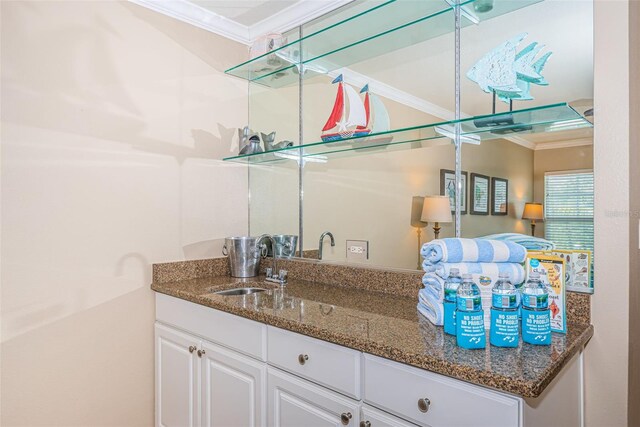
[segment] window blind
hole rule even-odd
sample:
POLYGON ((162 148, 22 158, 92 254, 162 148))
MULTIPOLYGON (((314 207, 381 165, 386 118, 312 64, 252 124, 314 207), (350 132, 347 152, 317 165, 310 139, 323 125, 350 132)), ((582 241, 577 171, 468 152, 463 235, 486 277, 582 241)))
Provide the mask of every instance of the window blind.
POLYGON ((556 248, 565 250, 580 249, 587 249, 593 251, 594 245, 594 227, 593 222, 594 200, 594 184, 592 171, 573 171, 575 172, 549 173, 545 175, 545 200, 544 204, 545 216, 545 238, 556 243, 556 248))

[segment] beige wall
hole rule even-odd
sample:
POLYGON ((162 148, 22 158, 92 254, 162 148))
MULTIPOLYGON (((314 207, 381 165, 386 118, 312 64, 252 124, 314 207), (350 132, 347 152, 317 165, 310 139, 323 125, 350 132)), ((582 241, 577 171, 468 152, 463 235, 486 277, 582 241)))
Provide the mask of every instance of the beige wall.
POLYGON ((246 233, 246 168, 216 161, 230 151, 230 136, 246 122, 246 82, 224 76, 220 70, 244 58, 246 50, 240 45, 126 2, 2 1, 1 5, 2 57, 2 176, 2 425, 143 426, 153 425, 153 294, 149 288, 152 262, 210 257, 219 253, 225 235, 246 233))
MULTIPOLYGON (((593 170, 593 154, 594 150, 592 145, 581 146, 552 149, 535 150, 534 155, 534 191, 533 201, 539 203, 544 203, 544 178, 546 172, 566 171, 577 170, 593 170)), ((536 226, 536 235, 540 237, 545 237, 545 227, 544 222, 538 222, 536 226)))
POLYGON ((629 295, 629 367, 628 426, 640 425, 640 399, 640 240, 640 168, 637 163, 640 159, 640 58, 637 53, 640 49, 640 1, 631 1, 630 6, 630 21, 629 26, 631 34, 629 50, 630 54, 630 93, 631 97, 630 114, 630 121, 631 125, 629 167, 631 175, 630 186, 630 244, 629 295))
POLYGON ((638 52, 629 48, 629 0, 613 1, 595 0, 595 62, 594 67, 595 83, 594 94, 596 121, 594 132, 595 220, 595 252, 598 257, 595 273, 596 292, 592 300, 592 320, 595 329, 594 336, 586 346, 585 357, 585 421, 587 427, 614 426, 628 426, 629 308, 627 303, 630 294, 629 271, 629 181, 630 161, 637 163, 637 159, 630 159, 629 125, 629 52, 638 52))
MULTIPOLYGON (((461 229, 463 237, 477 237, 495 233, 513 232, 528 234, 528 224, 521 219, 524 204, 533 198, 533 167, 534 151, 506 140, 498 139, 483 142, 479 145, 464 144, 462 152, 462 169, 469 172, 468 190, 471 190, 471 173, 476 173, 493 177, 508 179, 508 186, 509 211, 507 216, 487 216, 466 214, 462 216, 461 229)), ((469 195, 468 204, 472 203, 469 195)))

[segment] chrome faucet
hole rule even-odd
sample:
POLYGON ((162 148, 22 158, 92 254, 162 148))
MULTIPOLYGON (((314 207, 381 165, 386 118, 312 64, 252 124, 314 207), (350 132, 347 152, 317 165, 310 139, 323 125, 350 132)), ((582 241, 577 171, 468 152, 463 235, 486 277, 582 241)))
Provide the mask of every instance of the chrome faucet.
POLYGON ((332 233, 328 231, 324 231, 321 235, 319 239, 319 248, 318 259, 322 260, 323 252, 323 242, 325 237, 328 236, 330 237, 330 242, 332 247, 335 247, 335 241, 334 237, 332 233))
POLYGON ((266 269, 266 281, 271 282, 277 283, 282 286, 286 285, 287 281, 287 270, 278 270, 277 263, 277 259, 276 242, 273 236, 269 234, 263 234, 257 239, 256 244, 258 250, 265 254, 264 256, 266 257, 267 249, 266 244, 261 242, 265 239, 269 239, 271 244, 273 260, 272 267, 266 269))

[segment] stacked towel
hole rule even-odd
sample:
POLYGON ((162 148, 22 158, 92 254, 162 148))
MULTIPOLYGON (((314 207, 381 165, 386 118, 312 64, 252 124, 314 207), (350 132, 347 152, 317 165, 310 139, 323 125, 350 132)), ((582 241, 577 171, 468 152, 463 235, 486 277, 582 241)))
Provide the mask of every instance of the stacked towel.
POLYGON ((530 251, 542 251, 555 249, 555 244, 548 240, 518 233, 503 233, 499 234, 484 236, 483 239, 487 239, 503 241, 508 241, 520 244, 530 251))
POLYGON ((435 299, 431 293, 426 290, 426 288, 419 291, 419 301, 417 307, 418 311, 432 323, 432 324, 441 326, 443 323, 444 313, 443 308, 443 304, 435 299))
POLYGON ((497 263, 499 262, 485 263, 461 262, 463 263, 440 263, 433 265, 423 263, 423 270, 427 273, 433 273, 437 276, 443 279, 448 279, 451 268, 457 268, 461 274, 470 274, 479 276, 486 276, 497 279, 500 273, 508 273, 512 283, 517 284, 522 283, 525 279, 525 272, 522 264, 509 262, 497 263))
POLYGON ((491 293, 493 286, 498 279, 500 273, 508 272, 513 284, 519 284, 525 281, 525 272, 521 263, 526 259, 526 249, 517 243, 496 241, 481 239, 460 239, 448 238, 433 241, 424 245, 421 250, 421 254, 425 258, 422 266, 425 272, 422 280, 424 287, 419 294, 418 311, 430 320, 434 325, 442 325, 443 311, 444 283, 449 276, 451 268, 457 268, 461 274, 472 274, 474 282, 480 287, 485 315, 485 329, 489 328, 490 319, 491 293))
POLYGON ((456 263, 463 262, 486 263, 506 262, 515 263, 523 263, 526 257, 526 250, 523 246, 513 242, 481 239, 451 238, 437 239, 423 245, 421 253, 424 259, 424 264, 431 265, 439 263, 456 263))

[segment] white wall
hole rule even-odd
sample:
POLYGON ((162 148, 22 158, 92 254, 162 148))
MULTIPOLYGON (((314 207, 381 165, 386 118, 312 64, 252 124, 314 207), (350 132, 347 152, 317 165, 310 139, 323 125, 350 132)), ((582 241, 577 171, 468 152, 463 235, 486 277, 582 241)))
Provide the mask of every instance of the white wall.
POLYGON ((595 253, 597 257, 595 267, 595 294, 592 300, 592 320, 595 330, 594 336, 588 344, 585 351, 586 415, 587 427, 614 426, 627 426, 628 393, 629 275, 629 147, 629 0, 612 1, 595 0, 595 62, 594 66, 595 84, 594 174, 595 180, 595 253))
POLYGON ((153 424, 153 293, 149 289, 152 262, 211 257, 220 254, 221 241, 226 235, 247 233, 247 168, 217 161, 231 151, 231 137, 246 121, 247 83, 224 75, 222 70, 246 57, 246 47, 126 2, 2 1, 2 14, 2 135, 2 425, 146 425, 153 424))

